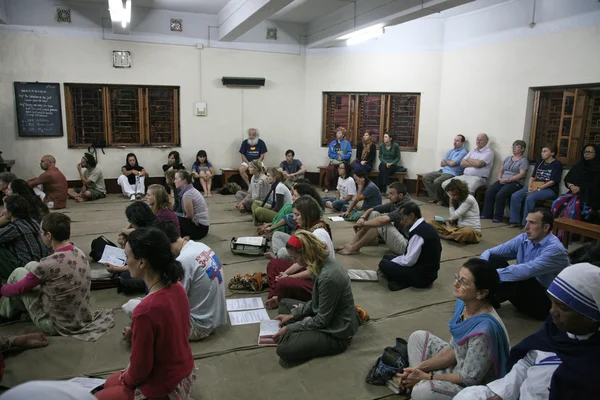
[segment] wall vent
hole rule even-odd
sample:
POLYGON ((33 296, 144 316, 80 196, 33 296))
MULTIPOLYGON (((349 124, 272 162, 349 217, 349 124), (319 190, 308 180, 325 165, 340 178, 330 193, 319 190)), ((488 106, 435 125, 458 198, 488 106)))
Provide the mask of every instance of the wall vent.
POLYGON ((71 23, 71 11, 70 9, 62 8, 57 8, 56 17, 57 22, 60 23, 71 23))

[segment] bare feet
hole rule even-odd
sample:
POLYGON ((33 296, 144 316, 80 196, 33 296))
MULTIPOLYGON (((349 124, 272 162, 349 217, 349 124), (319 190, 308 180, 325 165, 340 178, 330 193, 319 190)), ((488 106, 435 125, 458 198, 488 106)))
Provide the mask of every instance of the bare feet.
POLYGON ((336 252, 341 255, 352 255, 359 254, 359 251, 355 251, 350 248, 352 247, 345 247, 340 250, 336 252))
POLYGON ((265 306, 268 309, 274 309, 278 307, 279 306, 278 299, 275 295, 274 297, 272 297, 266 301, 265 306))
POLYGON ((138 199, 138 200, 143 198, 143 195, 139 193, 135 195, 136 199, 138 199))
POLYGON ((324 189, 324 193, 328 193, 330 191, 328 189, 324 189))
POLYGON ((209 194, 208 192, 207 197, 213 197, 213 196, 210 192, 209 194))
POLYGON ((48 346, 48 339, 44 334, 40 333, 34 333, 28 334, 18 336, 13 339, 13 345, 21 349, 28 349, 44 347, 48 346))
POLYGON ((268 259, 272 259, 276 258, 273 252, 266 252, 264 255, 265 258, 268 259))
POLYGON ((452 235, 440 235, 439 234, 440 238, 447 240, 452 240, 452 235))

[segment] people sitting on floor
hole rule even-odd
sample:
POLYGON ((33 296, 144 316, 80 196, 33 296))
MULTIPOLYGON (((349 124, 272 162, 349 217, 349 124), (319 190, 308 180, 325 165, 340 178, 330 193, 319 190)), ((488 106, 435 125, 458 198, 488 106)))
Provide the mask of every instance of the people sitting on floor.
POLYGON ((449 199, 449 211, 450 217, 446 220, 441 220, 437 217, 430 222, 439 234, 442 239, 455 241, 461 244, 478 244, 482 236, 479 210, 479 206, 475 198, 469 192, 467 184, 457 179, 452 179, 445 189, 449 199))
POLYGON ((388 185, 392 182, 396 172, 407 170, 400 165, 398 165, 401 161, 401 155, 400 146, 394 142, 390 132, 386 132, 383 136, 383 140, 379 146, 379 172, 378 179, 379 181, 378 186, 382 193, 386 193, 388 185))
POLYGON ((437 274, 440 267, 441 251, 441 245, 439 236, 434 227, 423 220, 419 206, 412 202, 408 202, 399 208, 399 221, 409 233, 409 239, 405 254, 398 256, 385 254, 379 264, 379 271, 388 281, 388 287, 392 292, 410 287, 423 288, 429 287, 437 278, 437 274))
POLYGON ((56 166, 56 159, 50 155, 44 155, 40 162, 40 167, 44 172, 36 178, 31 179, 27 181, 28 185, 32 188, 37 196, 47 204, 48 208, 53 209, 61 209, 66 207, 68 186, 67 181, 64 175, 56 166))
POLYGON ((154 184, 147 189, 145 200, 158 220, 172 222, 175 226, 178 233, 180 234, 180 230, 179 221, 177 215, 174 213, 169 196, 165 189, 162 185, 154 184))
POLYGON ((453 315, 449 323, 451 338, 449 343, 429 332, 421 330, 412 333, 408 340, 409 368, 396 375, 401 387, 415 400, 433 400, 443 398, 452 398, 466 387, 488 383, 505 376, 506 372, 505 364, 509 354, 509 337, 503 322, 494 308, 498 306, 495 296, 499 281, 498 273, 488 266, 486 261, 477 258, 468 260, 455 276, 453 296, 457 299, 453 315))
POLYGON ((133 311, 131 327, 124 328, 124 339, 131 342, 131 352, 128 368, 107 378, 103 389, 94 395, 100 400, 132 400, 136 397, 141 398, 188 398, 196 376, 192 352, 188 340, 190 336, 190 307, 187 294, 180 281, 185 277, 184 270, 173 254, 167 235, 155 228, 141 228, 131 233, 126 248, 127 263, 134 278, 143 278, 150 292, 133 311))
POLYGON ((535 165, 534 170, 529 180, 527 188, 523 188, 512 194, 510 204, 510 226, 522 228, 526 223, 526 217, 530 210, 534 209, 538 201, 548 200, 552 200, 557 197, 559 189, 559 183, 562 176, 563 166, 561 162, 555 158, 557 151, 556 145, 547 145, 542 148, 541 155, 542 159, 535 165), (523 208, 523 214, 521 214, 521 208, 523 208))
MULTIPOLYGON (((303 301, 309 300, 312 292, 313 277, 305 264, 296 263, 287 251, 286 244, 291 236, 282 232, 274 232, 272 243, 272 252, 265 256, 272 258, 269 262, 266 269, 269 288, 268 300, 265 304, 267 308, 273 309, 277 307, 280 299, 288 297, 303 301)), ((293 207, 294 221, 296 225, 296 230, 300 229, 314 234, 319 240, 325 244, 330 258, 335 258, 330 226, 322 220, 320 205, 312 196, 304 195, 295 200, 293 207)))
POLYGON ((322 203, 321 197, 313 185, 307 179, 298 180, 293 186, 291 190, 292 194, 292 202, 285 205, 272 220, 271 223, 265 223, 257 229, 257 234, 262 235, 267 235, 279 231, 290 235, 295 229, 296 225, 294 221, 293 206, 293 202, 297 200, 300 196, 308 195, 314 198, 321 206, 321 216, 324 210, 321 201, 322 203))
POLYGON ((126 155, 126 164, 121 168, 122 175, 120 175, 117 181, 118 184, 121 188, 123 195, 132 201, 142 198, 145 192, 145 179, 149 176, 144 167, 139 165, 136 155, 133 152, 126 155))
POLYGON ((184 276, 181 282, 187 294, 190 306, 191 326, 189 341, 200 340, 209 336, 217 327, 227 324, 227 308, 225 294, 225 285, 222 273, 222 263, 212 249, 203 243, 181 238, 171 222, 157 222, 156 227, 167 235, 171 244, 171 250, 176 258, 182 265, 184 272, 184 276))
POLYGON ((26 200, 20 196, 8 196, 4 202, 4 215, 10 221, 7 225, 0 229, 0 280, 7 279, 13 272, 16 268, 23 267, 31 261, 39 261, 48 255, 49 250, 40 237, 40 223, 30 218, 30 206, 26 200))
POLYGON ((279 170, 283 173, 286 185, 290 187, 292 183, 296 182, 298 179, 302 179, 307 170, 300 160, 293 158, 295 157, 295 153, 292 149, 288 149, 285 154, 285 160, 281 162, 279 166, 279 170))
POLYGON ((4 195, 5 193, 8 188, 11 181, 18 178, 16 175, 10 172, 0 172, 0 190, 4 195))
MULTIPOLYGON (((239 168, 239 173, 248 188, 250 185, 250 181, 247 173, 250 167, 250 163, 254 161, 260 161, 261 165, 264 161, 265 154, 268 152, 267 147, 264 141, 260 139, 258 130, 254 128, 250 128, 248 131, 248 138, 242 142, 239 151, 242 161, 242 162, 239 168)), ((253 174, 250 170, 250 174, 253 175, 253 174)))
MULTIPOLYGON (((168 193, 173 194, 173 183, 169 184, 168 179, 168 173, 174 178, 174 172, 181 170, 186 170, 186 166, 182 162, 180 155, 178 151, 171 151, 168 155, 168 162, 162 166, 163 171, 165 175, 163 182, 163 186, 167 189, 168 193)), ((177 210, 177 208, 174 209, 177 210)))
POLYGON ((179 191, 179 195, 184 215, 178 217, 181 235, 186 236, 193 240, 199 240, 203 238, 208 234, 209 228, 209 211, 205 200, 201 193, 193 186, 190 173, 184 170, 176 171, 174 183, 179 191))
POLYGON ((355 306, 350 281, 347 272, 339 262, 330 256, 331 250, 322 240, 312 233, 300 230, 290 237, 286 245, 289 253, 296 264, 304 265, 314 277, 312 288, 312 299, 305 303, 294 299, 282 299, 279 305, 279 315, 274 318, 279 320, 281 328, 273 338, 278 341, 276 353, 285 362, 301 362, 317 357, 339 354, 345 351, 350 345, 351 341, 359 326, 359 315, 355 306))
MULTIPOLYGON (((44 347, 48 346, 48 340, 43 333, 32 333, 15 336, 0 336, 0 382, 2 381, 4 370, 3 352, 11 350, 24 350, 44 347)), ((4 393, 1 398, 9 398, 8 393, 4 393)), ((24 399, 30 397, 11 397, 14 399, 24 399)))
POLYGON ((251 207, 254 223, 258 225, 262 223, 271 221, 284 206, 292 201, 292 196, 290 191, 287 186, 283 183, 284 178, 283 173, 276 168, 272 168, 267 171, 266 182, 270 185, 270 189, 266 196, 261 200, 256 200, 252 203, 251 207))
POLYGON ((337 249, 339 253, 345 255, 358 254, 361 248, 377 239, 381 237, 392 252, 399 255, 404 253, 408 244, 401 222, 399 209, 405 204, 412 201, 408 195, 405 185, 399 182, 393 182, 389 187, 389 202, 376 207, 369 208, 358 220, 353 228, 356 234, 349 243, 337 249))
POLYGON ((267 181, 265 173, 265 168, 260 160, 254 160, 249 163, 248 170, 251 175, 251 180, 247 192, 243 191, 238 191, 235 196, 238 201, 237 209, 242 213, 251 211, 252 204, 256 200, 260 200, 264 199, 270 189, 270 185, 267 181))
POLYGON ((169 195, 170 200, 173 205, 173 209, 174 213, 178 216, 182 216, 183 214, 182 206, 180 200, 179 191, 176 187, 174 182, 175 178, 175 175, 178 170, 170 170, 165 173, 165 185, 163 186, 169 195))
POLYGON ((349 162, 352 156, 352 146, 350 141, 346 139, 346 129, 342 127, 336 128, 336 138, 329 144, 328 151, 329 164, 325 176, 325 183, 324 191, 326 194, 329 190, 333 190, 338 177, 337 176, 337 167, 343 162, 349 162))
MULTIPOLYGON (((202 188, 206 197, 212 197, 211 191, 212 185, 212 180, 215 175, 215 171, 213 165, 209 162, 207 158, 207 154, 205 150, 199 150, 196 156, 196 160, 192 165, 191 174, 193 178, 199 181, 202 188)), ((197 187, 198 191, 201 188, 197 187)))
POLYGON ((523 188, 524 180, 528 170, 529 162, 524 154, 526 147, 526 143, 521 140, 516 140, 512 146, 512 151, 513 155, 508 157, 503 161, 503 165, 498 172, 498 180, 486 190, 483 211, 480 219, 488 219, 493 218, 492 223, 500 223, 503 219, 507 201, 514 193, 523 188))
MULTIPOLYGON (((114 326, 113 313, 111 309, 105 309, 94 312, 90 301, 91 270, 85 253, 70 243, 70 229, 71 219, 66 215, 58 212, 45 215, 41 225, 41 236, 45 244, 52 247, 54 253, 36 262, 28 262, 24 268, 18 268, 13 271, 8 279, 8 284, 1 287, 0 317, 11 320, 19 317, 22 312, 27 312, 33 323, 45 334, 67 336, 86 341, 95 341, 114 326)), ((38 238, 40 233, 38 228, 38 238)))
MULTIPOLYGON (((481 187, 486 185, 490 173, 494 162, 494 153, 492 149, 487 146, 489 139, 486 133, 479 133, 476 138, 476 147, 469 152, 463 159, 460 164, 464 169, 463 174, 454 178, 462 181, 467 184, 471 194, 475 194, 476 190, 481 187)), ((450 180, 447 180, 442 183, 443 190, 450 180)), ((445 200, 442 205, 447 205, 445 200)))
POLYGON ((77 168, 82 184, 82 188, 68 189, 68 195, 76 201, 78 202, 89 201, 105 198, 107 193, 102 171, 97 166, 97 162, 94 156, 90 153, 86 153, 79 164, 77 164, 77 168), (83 173, 81 169, 85 169, 83 173))
POLYGON ((341 211, 342 207, 347 206, 357 193, 357 187, 355 182, 350 173, 350 169, 347 162, 343 162, 338 165, 338 179, 336 196, 326 196, 322 198, 327 208, 331 208, 337 211, 341 211))
POLYGON ((427 190, 429 198, 429 203, 434 203, 442 205, 446 202, 445 197, 445 193, 441 186, 443 182, 452 178, 463 174, 464 167, 459 164, 466 155, 468 151, 464 146, 465 139, 464 135, 459 134, 454 139, 453 144, 453 148, 446 153, 440 164, 440 170, 434 171, 423 175, 423 182, 427 190))
MULTIPOLYGON (((597 153, 600 152, 600 146, 592 144, 586 144, 584 148, 581 161, 572 167, 564 178, 565 186, 568 188, 569 192, 561 196, 553 202, 551 210, 555 218, 567 218, 589 222, 597 222, 597 218, 592 215, 600 209, 600 156, 597 157, 597 153)), ((559 230, 557 236, 561 241, 564 234, 563 230, 559 230)))
POLYGON ((547 317, 550 304, 546 291, 553 279, 570 263, 567 251, 552 231, 554 220, 551 213, 547 210, 542 208, 535 208, 527 215, 525 231, 509 241, 486 251, 481 254, 482 259, 489 260, 491 265, 498 270, 501 282, 498 293, 499 302, 509 301, 519 310, 531 317, 542 321, 547 317), (516 259, 516 264, 509 265, 507 261, 516 259))
POLYGON ((365 211, 371 208, 382 205, 382 194, 377 186, 370 180, 367 172, 363 170, 359 170, 354 173, 354 180, 358 186, 357 194, 345 210, 343 208, 342 211, 341 216, 345 218, 349 217, 356 221, 352 213, 357 207, 358 202, 362 201, 361 211, 365 211))
POLYGON ((350 175, 359 169, 363 169, 368 173, 370 173, 373 167, 376 157, 377 146, 373 143, 372 138, 372 133, 370 130, 366 130, 362 137, 362 141, 357 144, 356 151, 356 159, 352 162, 351 167, 351 172, 349 169, 346 174, 350 175))
MULTIPOLYGON (((119 236, 118 243, 124 248, 128 240, 129 235, 136 229, 153 226, 158 219, 155 214, 147 203, 142 201, 136 201, 128 206, 125 210, 125 214, 129 225, 120 231, 119 236)), ((118 274, 119 280, 117 291, 119 293, 131 294, 138 293, 146 293, 147 289, 143 280, 132 278, 129 269, 127 265, 121 266, 117 266, 106 262, 105 267, 108 272, 118 274)))
MULTIPOLYGON (((29 205, 29 215, 31 218, 39 223, 45 215, 49 213, 48 207, 34 192, 24 180, 20 179, 13 179, 6 190, 6 194, 9 196, 19 196, 25 199, 29 205)), ((0 227, 5 226, 10 222, 6 216, 0 215, 0 227)))
POLYGON ((600 368, 600 270, 595 266, 586 263, 573 265, 564 269, 551 283, 547 291, 551 304, 550 313, 541 329, 528 337, 511 349, 507 364, 507 375, 484 386, 476 386, 464 389, 454 400, 510 400, 515 399, 526 400, 549 399, 553 400, 566 399, 596 399, 600 390, 600 382, 597 373, 600 368))

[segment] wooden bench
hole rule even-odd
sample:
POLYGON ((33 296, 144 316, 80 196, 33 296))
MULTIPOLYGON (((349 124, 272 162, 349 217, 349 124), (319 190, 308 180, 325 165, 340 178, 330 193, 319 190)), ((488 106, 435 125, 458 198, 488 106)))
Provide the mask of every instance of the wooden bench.
POLYGON ((416 183, 414 196, 419 196, 421 192, 424 192, 424 195, 428 196, 428 193, 426 188, 423 182, 423 174, 417 174, 417 181, 416 183))
MULTIPOLYGON (((323 188, 324 184, 324 179, 328 166, 319 166, 319 186, 323 188)), ((404 179, 407 173, 405 172, 396 172, 394 175, 398 180, 400 183, 404 183, 404 179)), ((369 174, 369 177, 378 177, 380 171, 376 170, 371 170, 369 174)))
POLYGON ((223 168, 219 169, 221 170, 223 177, 223 185, 227 184, 229 179, 230 178, 235 175, 239 175, 239 171, 238 169, 230 168, 223 168))
POLYGON ((567 218, 558 218, 554 220, 553 233, 556 235, 559 229, 565 232, 562 242, 565 248, 568 248, 568 244, 570 235, 568 233, 580 234, 583 238, 590 237, 596 239, 598 245, 600 242, 600 225, 590 223, 567 218))

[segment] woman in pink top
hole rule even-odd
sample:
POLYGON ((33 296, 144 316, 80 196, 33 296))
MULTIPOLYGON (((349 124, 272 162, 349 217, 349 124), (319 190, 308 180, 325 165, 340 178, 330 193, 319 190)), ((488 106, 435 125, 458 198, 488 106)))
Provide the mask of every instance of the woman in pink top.
POLYGON ((179 234, 181 235, 179 221, 172 208, 170 198, 164 186, 156 184, 152 184, 148 189, 146 195, 146 201, 158 219, 174 223, 179 234))

